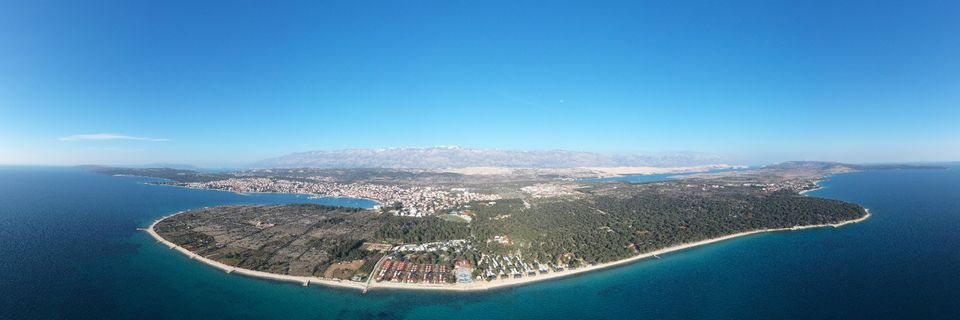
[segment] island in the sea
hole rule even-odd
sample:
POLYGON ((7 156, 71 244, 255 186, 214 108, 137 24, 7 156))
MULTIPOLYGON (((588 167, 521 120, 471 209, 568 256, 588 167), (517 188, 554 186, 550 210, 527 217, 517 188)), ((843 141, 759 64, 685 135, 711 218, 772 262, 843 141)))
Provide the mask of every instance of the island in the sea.
POLYGON ((350 208, 306 204, 220 206, 180 212, 157 220, 145 230, 164 244, 192 258, 231 273, 299 283, 350 287, 359 289, 386 288, 453 290, 481 290, 559 277, 660 255, 668 252, 755 233, 841 225, 862 221, 871 215, 868 210, 856 204, 807 196, 802 193, 818 188, 817 182, 833 174, 872 169, 896 169, 900 166, 875 167, 821 162, 788 162, 766 167, 690 174, 694 169, 675 168, 686 175, 648 183, 583 180, 612 171, 608 169, 509 169, 503 168, 461 169, 277 169, 214 173, 167 169, 94 168, 103 173, 166 178, 158 184, 239 192, 274 192, 367 198, 381 203, 373 208, 350 208))

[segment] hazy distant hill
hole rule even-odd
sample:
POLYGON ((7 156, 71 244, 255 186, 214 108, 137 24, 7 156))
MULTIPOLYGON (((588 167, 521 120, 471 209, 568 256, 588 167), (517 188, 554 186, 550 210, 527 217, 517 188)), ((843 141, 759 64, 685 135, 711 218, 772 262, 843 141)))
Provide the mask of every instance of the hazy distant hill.
POLYGON ((806 169, 829 170, 839 170, 843 169, 858 170, 882 170, 915 169, 946 169, 946 167, 939 165, 915 164, 902 164, 898 163, 880 164, 855 164, 821 161, 788 161, 765 166, 765 168, 776 169, 806 169))
POLYGON ((427 148, 397 148, 353 149, 301 152, 264 160, 253 164, 254 168, 294 168, 301 167, 324 168, 446 168, 469 167, 501 167, 546 168, 634 166, 683 166, 724 163, 720 156, 696 153, 678 153, 666 155, 608 155, 596 153, 564 150, 509 150, 453 147, 429 147, 427 148))

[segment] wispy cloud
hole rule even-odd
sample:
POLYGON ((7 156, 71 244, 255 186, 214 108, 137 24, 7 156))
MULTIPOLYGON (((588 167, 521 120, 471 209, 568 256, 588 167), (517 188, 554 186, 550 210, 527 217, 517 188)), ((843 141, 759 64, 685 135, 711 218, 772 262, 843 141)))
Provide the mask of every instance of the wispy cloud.
POLYGON ((169 139, 161 138, 156 138, 133 136, 125 135, 121 134, 101 133, 95 134, 86 134, 74 135, 63 137, 58 138, 58 140, 63 141, 77 141, 100 140, 129 140, 142 141, 161 142, 170 141, 169 139))

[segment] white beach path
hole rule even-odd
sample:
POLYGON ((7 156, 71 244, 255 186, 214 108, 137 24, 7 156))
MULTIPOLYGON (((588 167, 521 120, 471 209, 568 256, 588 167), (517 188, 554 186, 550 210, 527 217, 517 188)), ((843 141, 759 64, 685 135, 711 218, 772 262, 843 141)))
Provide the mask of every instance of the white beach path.
POLYGON ((299 283, 305 286, 310 284, 366 290, 379 288, 423 290, 468 291, 479 291, 526 284, 569 276, 625 264, 663 254, 750 235, 769 232, 790 231, 824 227, 839 227, 849 224, 861 222, 871 217, 868 208, 866 213, 863 217, 831 224, 808 225, 748 231, 690 243, 673 246, 641 254, 622 260, 557 272, 519 278, 500 279, 491 281, 478 281, 467 284, 432 284, 380 282, 374 282, 370 281, 361 283, 348 280, 332 280, 315 277, 294 276, 277 274, 235 267, 224 264, 201 256, 175 244, 165 239, 155 232, 154 227, 161 221, 174 215, 161 217, 144 230, 160 243, 185 255, 192 259, 229 273, 234 273, 259 278, 280 281, 299 283))

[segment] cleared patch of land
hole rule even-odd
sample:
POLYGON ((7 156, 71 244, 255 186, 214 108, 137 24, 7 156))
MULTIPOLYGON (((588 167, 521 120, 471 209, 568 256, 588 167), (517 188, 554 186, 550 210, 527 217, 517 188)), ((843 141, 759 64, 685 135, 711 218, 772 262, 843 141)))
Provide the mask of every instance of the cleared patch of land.
POLYGON ((324 272, 323 276, 326 278, 349 279, 353 277, 356 273, 362 267, 365 262, 366 261, 362 259, 355 260, 346 262, 338 262, 333 264, 324 272))

